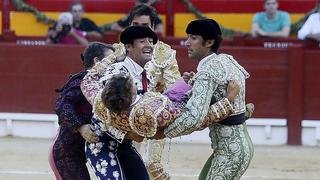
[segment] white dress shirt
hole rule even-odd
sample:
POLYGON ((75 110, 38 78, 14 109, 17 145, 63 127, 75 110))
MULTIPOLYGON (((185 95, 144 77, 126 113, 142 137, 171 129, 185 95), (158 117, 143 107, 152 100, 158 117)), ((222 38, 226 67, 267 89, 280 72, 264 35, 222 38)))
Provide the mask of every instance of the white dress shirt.
MULTIPOLYGON (((113 75, 121 73, 127 74, 131 76, 133 80, 133 82, 137 87, 137 91, 143 92, 142 77, 142 73, 144 69, 129 57, 126 57, 124 61, 116 63, 113 64, 109 66, 105 72, 105 74, 99 79, 100 83, 105 84, 113 75)), ((126 132, 125 132, 120 129, 116 128, 112 126, 108 126, 107 129, 108 134, 114 137, 117 141, 121 143, 123 140, 125 136, 126 132)), ((138 93, 138 94, 135 100, 132 104, 133 106, 142 96, 143 95, 138 93)), ((149 82, 148 86, 150 82, 153 83, 153 78, 147 73, 147 78, 149 82)))
MULTIPOLYGON (((108 67, 103 77, 101 79, 100 77, 100 82, 102 82, 106 81, 112 77, 113 75, 121 73, 129 74, 132 78, 134 83, 137 87, 137 90, 143 90, 142 80, 142 76, 141 73, 142 73, 144 69, 129 57, 126 57, 124 61, 110 65, 110 67, 108 67)), ((153 77, 149 75, 148 71, 147 74, 148 84, 152 84, 153 82, 153 77)))
POLYGON ((298 32, 298 38, 302 40, 304 40, 307 36, 307 35, 320 33, 320 13, 315 13, 310 15, 304 24, 298 32))

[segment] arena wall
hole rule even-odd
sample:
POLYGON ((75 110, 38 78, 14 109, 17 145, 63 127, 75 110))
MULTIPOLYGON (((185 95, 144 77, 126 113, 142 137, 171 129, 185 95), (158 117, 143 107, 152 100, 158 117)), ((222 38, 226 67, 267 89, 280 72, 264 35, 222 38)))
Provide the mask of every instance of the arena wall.
MULTIPOLYGON (((300 44, 287 44, 287 47, 282 47, 283 42, 279 43, 282 46, 271 48, 265 47, 266 41, 262 45, 264 46, 230 46, 226 45, 221 48, 221 52, 231 54, 246 68, 251 75, 247 82, 246 102, 254 102, 256 109, 254 114, 254 118, 271 119, 280 119, 285 121, 287 132, 287 138, 286 142, 290 144, 301 144, 302 136, 302 124, 303 120, 310 120, 315 121, 320 120, 320 113, 318 110, 320 99, 317 92, 320 92, 320 79, 316 78, 320 68, 320 52, 316 49, 306 48, 301 40, 300 44)), ((1 75, 0 82, 2 85, 0 91, 0 106, 1 112, 18 113, 44 113, 52 114, 55 100, 57 96, 54 90, 62 86, 67 79, 70 73, 78 72, 81 68, 81 62, 79 56, 85 47, 80 46, 50 45, 22 44, 18 45, 14 43, 0 43, 0 67, 1 75)), ((172 47, 177 50, 177 59, 181 72, 195 70, 196 62, 190 60, 187 56, 186 47, 179 45, 173 45, 172 47)))
MULTIPOLYGON (((274 39, 253 39, 235 36, 233 40, 224 40, 221 52, 232 54, 249 72, 251 76, 247 83, 247 102, 255 102, 256 108, 253 119, 247 122, 255 144, 294 144, 319 145, 320 139, 320 98, 318 94, 320 90, 320 80, 317 75, 320 70, 320 53, 317 43, 301 41, 294 38, 274 39)), ((10 9, 11 30, 14 30, 17 36, 11 35, 5 37, 0 35, 0 85, 0 135, 8 135, 34 137, 53 137, 57 127, 56 120, 53 110, 54 103, 57 96, 54 90, 62 86, 70 74, 77 72, 82 69, 81 62, 79 56, 85 47, 80 46, 48 45, 44 46, 44 36, 47 31, 48 26, 36 21, 35 17, 29 13, 17 12, 11 3, 10 9)), ((198 0, 193 3, 205 14, 220 21, 226 27, 244 31, 249 31, 253 14, 258 11, 262 10, 261 1, 257 0, 232 0, 228 1, 218 0, 198 0)), ((162 39, 177 50, 177 58, 181 72, 195 70, 196 62, 189 61, 184 45, 184 29, 187 23, 195 17, 188 13, 181 0, 164 0, 155 5, 166 25, 167 34, 171 33, 177 37, 166 37, 162 39)), ((87 11, 86 15, 100 24, 113 21, 125 15, 135 5, 133 0, 115 0, 96 1, 83 1, 87 11)), ((30 0, 26 1, 51 17, 56 18, 59 12, 67 10, 71 0, 30 0)), ((289 11, 293 22, 301 17, 315 6, 315 1, 307 0, 283 0, 280 5, 281 9, 289 11)), ((208 142, 207 132, 203 131, 181 139, 187 142, 208 142)), ((106 33, 103 41, 111 43, 118 40, 118 34, 106 33)), ((0 13, 0 25, 2 25, 4 15, 0 13)), ((0 1, 0 10, 3 6, 3 1, 0 1)))

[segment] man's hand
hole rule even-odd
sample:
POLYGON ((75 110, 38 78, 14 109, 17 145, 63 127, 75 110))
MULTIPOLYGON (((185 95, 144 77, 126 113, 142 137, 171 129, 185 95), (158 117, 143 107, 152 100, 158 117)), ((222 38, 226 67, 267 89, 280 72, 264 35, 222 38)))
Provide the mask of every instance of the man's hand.
POLYGON ((182 76, 182 77, 187 84, 189 80, 192 79, 195 74, 194 72, 184 72, 182 76))
POLYGON ((94 133, 92 129, 93 129, 90 124, 85 124, 78 128, 78 131, 85 140, 90 143, 97 143, 99 140, 98 136, 94 133))
POLYGON ((156 134, 152 137, 148 138, 150 139, 154 139, 157 140, 164 139, 165 138, 164 131, 165 130, 158 130, 156 134))
POLYGON ((231 102, 233 102, 238 94, 239 94, 240 90, 240 88, 238 84, 237 85, 236 81, 232 80, 230 81, 229 81, 227 89, 227 93, 226 98, 231 102))
POLYGON ((144 137, 141 136, 133 132, 127 132, 126 136, 124 137, 127 139, 128 139, 138 142, 142 142, 144 138, 144 137))
POLYGON ((247 119, 251 118, 254 111, 254 107, 255 108, 253 103, 249 103, 245 105, 247 106, 246 107, 245 118, 247 119))
POLYGON ((68 35, 76 36, 77 35, 76 32, 75 28, 71 27, 70 32, 69 30, 68 35))
POLYGON ((63 28, 62 25, 63 24, 58 23, 56 27, 55 26, 55 31, 60 32, 61 32, 63 28))

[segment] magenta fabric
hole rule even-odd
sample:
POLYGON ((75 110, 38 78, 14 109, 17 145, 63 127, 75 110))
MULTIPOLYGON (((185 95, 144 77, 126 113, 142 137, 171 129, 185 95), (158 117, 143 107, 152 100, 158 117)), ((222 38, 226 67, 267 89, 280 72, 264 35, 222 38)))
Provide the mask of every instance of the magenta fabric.
MULTIPOLYGON (((70 35, 65 35, 67 36, 62 37, 59 42, 59 43, 64 44, 80 44, 70 35)), ((74 29, 75 33, 82 37, 86 37, 84 35, 84 33, 85 32, 74 29)))
POLYGON ((183 79, 179 79, 171 86, 170 87, 165 93, 166 96, 172 101, 180 102, 187 98, 187 94, 191 89, 192 87, 186 83, 183 79))

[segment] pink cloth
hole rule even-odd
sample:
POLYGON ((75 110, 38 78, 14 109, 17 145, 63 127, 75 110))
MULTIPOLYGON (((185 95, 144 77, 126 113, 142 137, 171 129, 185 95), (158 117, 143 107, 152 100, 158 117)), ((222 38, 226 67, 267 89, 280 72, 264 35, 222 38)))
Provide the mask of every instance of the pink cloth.
MULTIPOLYGON (((64 44, 79 44, 78 41, 74 40, 76 39, 70 35, 65 35, 67 36, 62 37, 59 42, 59 43, 64 44)), ((74 29, 75 33, 82 37, 85 37, 83 32, 78 30, 74 29)))
POLYGON ((49 156, 48 158, 50 166, 55 175, 57 180, 62 180, 61 176, 55 164, 55 162, 53 156, 53 147, 56 141, 59 134, 60 128, 59 128, 57 132, 57 134, 53 141, 53 142, 49 149, 49 156))
POLYGON ((191 86, 186 83, 183 79, 179 79, 171 86, 170 87, 164 94, 172 101, 180 102, 185 100, 187 98, 187 94, 192 88, 191 86))

